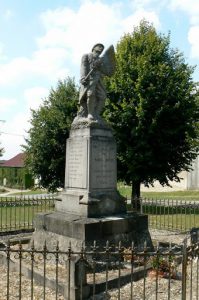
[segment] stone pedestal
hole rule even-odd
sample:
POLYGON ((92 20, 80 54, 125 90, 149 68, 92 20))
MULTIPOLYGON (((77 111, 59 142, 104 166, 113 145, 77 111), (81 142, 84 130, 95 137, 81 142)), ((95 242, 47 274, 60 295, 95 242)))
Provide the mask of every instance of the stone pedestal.
POLYGON ((111 130, 107 127, 85 127, 71 130, 69 139, 67 140, 66 149, 65 189, 56 205, 56 210, 62 212, 74 214, 87 217, 95 217, 122 213, 126 212, 124 200, 117 192, 117 182, 116 151, 116 144, 111 130))

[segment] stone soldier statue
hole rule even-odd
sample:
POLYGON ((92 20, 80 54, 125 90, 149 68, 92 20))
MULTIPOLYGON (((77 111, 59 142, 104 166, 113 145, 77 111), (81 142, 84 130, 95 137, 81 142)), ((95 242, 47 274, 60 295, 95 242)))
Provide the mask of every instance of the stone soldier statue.
POLYGON ((80 108, 76 119, 85 118, 92 121, 92 120, 99 121, 100 119, 100 114, 103 108, 106 95, 106 91, 102 80, 104 76, 110 76, 114 73, 115 69, 115 54, 114 49, 112 45, 106 50, 104 55, 101 58, 100 56, 104 49, 104 46, 99 43, 94 45, 91 53, 83 55, 81 62, 80 79, 81 86, 80 87, 80 91, 79 100, 80 108))

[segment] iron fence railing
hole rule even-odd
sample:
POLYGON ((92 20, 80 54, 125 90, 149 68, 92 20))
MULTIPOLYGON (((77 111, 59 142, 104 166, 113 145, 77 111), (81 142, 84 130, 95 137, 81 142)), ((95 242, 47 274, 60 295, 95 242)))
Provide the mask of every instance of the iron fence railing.
POLYGON ((66 251, 60 250, 58 242, 55 249, 48 249, 46 242, 41 249, 36 249, 33 242, 30 247, 20 244, 12 246, 9 242, 0 249, 0 300, 19 299, 44 299, 49 300, 54 299, 58 300, 65 299, 77 300, 84 299, 152 299, 161 300, 168 299, 183 300, 188 299, 190 300, 199 299, 199 242, 188 245, 186 240, 183 245, 164 248, 158 246, 155 250, 151 251, 145 247, 141 250, 136 249, 133 245, 128 248, 124 248, 121 244, 117 245, 110 245, 107 241, 106 245, 98 247, 96 243, 88 249, 83 246, 80 250, 74 250, 70 245, 66 251))
POLYGON ((149 199, 141 199, 141 206, 142 212, 148 215, 149 221, 149 226, 154 227, 158 229, 167 229, 174 230, 185 231, 189 230, 194 227, 199 227, 199 201, 172 200, 170 199, 157 200, 149 199))
MULTIPOLYGON (((176 231, 187 231, 194 227, 199 227, 199 201, 190 200, 192 201, 164 199, 162 200, 141 198, 139 200, 139 204, 135 205, 134 210, 139 206, 140 212, 148 215, 149 225, 152 228, 173 230, 176 231)), ((53 211, 55 206, 56 196, 49 194, 51 195, 28 196, 0 197, 0 233, 19 230, 33 230, 33 221, 35 214, 40 212, 53 211)), ((129 205, 129 200, 127 200, 127 204, 129 205)))
POLYGON ((1 233, 9 231, 24 230, 33 229, 33 220, 36 213, 50 211, 54 210, 54 204, 55 200, 52 194, 48 196, 36 196, 32 197, 24 196, 18 197, 20 196, 12 197, 0 197, 0 231, 1 233))
MULTIPOLYGON (((133 210, 138 210, 142 213, 147 214, 148 216, 149 227, 159 229, 163 229, 177 231, 187 231, 194 227, 199 227, 199 201, 195 200, 186 201, 186 200, 162 199, 154 199, 142 198, 135 200, 133 210)), ((127 200, 127 204, 129 209, 131 210, 130 204, 130 200, 127 200)))

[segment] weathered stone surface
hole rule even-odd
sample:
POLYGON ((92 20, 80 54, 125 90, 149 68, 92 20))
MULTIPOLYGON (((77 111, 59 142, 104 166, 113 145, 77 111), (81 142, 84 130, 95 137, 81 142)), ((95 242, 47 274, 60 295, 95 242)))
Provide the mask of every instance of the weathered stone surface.
POLYGON ((65 189, 56 205, 56 210, 59 211, 89 217, 95 217, 122 213, 126 212, 124 200, 117 191, 117 183, 116 148, 116 144, 113 136, 112 131, 109 127, 103 127, 99 126, 92 126, 71 130, 69 139, 67 140, 66 155, 65 189))
POLYGON ((99 246, 105 246, 107 240, 108 241, 114 244, 118 244, 120 240, 124 246, 130 246, 133 240, 137 247, 143 247, 145 240, 150 248, 152 244, 148 230, 148 217, 145 215, 139 215, 134 213, 128 214, 124 214, 106 217, 96 218, 88 218, 75 215, 57 212, 54 213, 38 214, 35 220, 35 224, 36 230, 34 234, 35 246, 43 245, 43 241, 46 240, 48 247, 52 248, 56 246, 56 242, 58 239, 60 248, 66 250, 70 243, 75 250, 80 250, 83 242, 87 246, 93 245, 93 241, 96 240, 99 246))
POLYGON ((66 159, 66 168, 65 185, 66 187, 75 188, 82 188, 86 189, 88 184, 87 179, 87 175, 88 159, 87 155, 88 153, 87 149, 88 147, 88 143, 87 139, 83 138, 78 138, 80 139, 68 139, 67 143, 66 154, 67 152, 66 159))
POLYGON ((116 180, 117 182, 116 173, 117 173, 116 166, 116 144, 112 132, 109 128, 96 128, 88 127, 83 129, 71 130, 70 137, 67 141, 66 154, 66 166, 65 187, 66 189, 75 188, 86 189, 89 193, 96 190, 107 189, 112 190, 116 189, 116 180))

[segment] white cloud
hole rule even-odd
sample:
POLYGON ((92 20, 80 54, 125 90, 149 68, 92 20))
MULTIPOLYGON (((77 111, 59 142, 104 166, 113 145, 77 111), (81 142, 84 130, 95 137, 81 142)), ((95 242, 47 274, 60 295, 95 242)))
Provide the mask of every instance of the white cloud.
POLYGON ((16 99, 12 98, 0 98, 0 113, 4 113, 10 109, 11 106, 13 109, 13 105, 17 104, 16 103, 16 99))
POLYGON ((118 3, 111 5, 106 4, 99 1, 84 1, 77 11, 66 8, 62 8, 54 10, 48 10, 41 15, 41 19, 46 29, 46 34, 38 39, 37 42, 40 48, 51 47, 63 47, 67 49, 71 55, 72 62, 78 65, 82 54, 90 50, 95 42, 101 42, 107 46, 112 43, 115 44, 126 31, 132 31, 134 25, 138 25, 141 19, 145 18, 159 27, 159 22, 158 17, 155 12, 142 10, 134 10, 130 11, 128 17, 123 17, 121 12, 122 10, 122 4, 118 3))
POLYGON ((42 87, 38 87, 40 86, 36 87, 35 87, 27 89, 24 91, 24 95, 25 101, 28 107, 29 108, 34 109, 38 109, 41 104, 42 104, 42 100, 46 97, 47 97, 49 93, 49 89, 42 87))
POLYGON ((67 51, 62 48, 49 48, 47 49, 42 49, 34 52, 31 58, 22 57, 18 57, 14 59, 7 63, 0 64, 0 85, 16 84, 25 79, 34 76, 42 76, 42 77, 55 80, 60 78, 68 76, 68 68, 64 67, 64 63, 67 57, 67 51))
POLYGON ((51 29, 52 27, 56 27, 61 28, 66 26, 72 23, 73 21, 75 16, 75 12, 73 10, 66 7, 64 8, 59 8, 54 10, 50 10, 50 9, 40 15, 41 19, 44 26, 47 31, 51 29))
MULTIPOLYGON (((8 118, 4 124, 0 124, 0 130, 3 132, 0 137, 1 141, 1 146, 5 149, 5 153, 3 155, 3 159, 9 159, 23 150, 21 147, 22 144, 25 144, 25 139, 23 139, 27 136, 27 132, 30 127, 29 119, 30 121, 31 113, 30 108, 37 109, 42 102, 42 101, 49 93, 48 89, 40 86, 36 86, 31 88, 24 90, 24 105, 23 103, 24 110, 21 110, 18 114, 17 112, 13 118, 8 118)), ((11 99, 9 103, 11 105, 17 102, 11 99)), ((7 107, 8 105, 8 99, 5 100, 7 107)), ((2 99, 0 99, 0 105, 3 104, 2 99)))
POLYGON ((33 58, 31 62, 31 71, 37 74, 41 74, 46 76, 49 78, 56 78, 62 76, 64 72, 66 72, 65 76, 67 75, 68 71, 65 67, 64 69, 64 63, 66 62, 67 58, 67 53, 66 49, 62 48, 54 47, 55 48, 50 48, 42 49, 37 51, 33 54, 33 58))
POLYGON ((80 57, 84 52, 90 50, 94 43, 99 42, 106 43, 110 41, 115 41, 118 31, 118 25, 121 19, 120 13, 118 9, 114 10, 112 6, 103 4, 99 1, 95 2, 87 1, 81 5, 78 11, 76 12, 67 8, 63 9, 57 9, 53 11, 48 11, 42 14, 41 18, 44 25, 47 30, 46 35, 38 39, 38 43, 41 48, 58 46, 60 47, 64 47, 70 51, 74 63, 79 63, 80 57))
POLYGON ((82 3, 77 11, 67 8, 63 8, 52 10, 48 10, 41 15, 41 21, 46 31, 44 35, 36 40, 39 48, 29 57, 17 57, 7 63, 0 63, 0 85, 16 85, 26 79, 43 78, 55 81, 67 77, 70 73, 67 66, 71 65, 78 66, 83 53, 90 51, 93 45, 98 42, 102 42, 106 47, 117 42, 125 31, 133 31, 133 26, 138 25, 141 19, 145 18, 151 22, 153 22, 155 26, 159 26, 159 19, 155 12, 142 10, 134 10, 130 11, 128 16, 124 18, 121 12, 122 4, 118 3, 110 5, 97 1, 88 1, 82 1, 82 3))
POLYGON ((22 78, 24 74, 26 75, 30 69, 31 62, 30 61, 30 60, 24 57, 19 57, 12 60, 7 63, 3 64, 0 65, 0 85, 5 85, 11 83, 17 82, 22 78))
POLYGON ((190 55, 193 58, 199 59, 199 46, 198 42, 199 30, 199 1, 197 0, 171 0, 170 3, 170 8, 175 11, 179 13, 179 9, 189 16, 190 27, 188 31, 188 40, 190 44, 191 48, 190 55))
POLYGON ((197 0, 171 0, 170 3, 170 7, 174 10, 181 10, 188 14, 190 16, 190 20, 191 24, 194 24, 199 23, 199 1, 197 0))
POLYGON ((148 20, 149 22, 153 23, 153 25, 157 28, 161 27, 160 26, 160 22, 159 19, 157 15, 154 11, 146 11, 142 9, 135 11, 135 14, 128 17, 121 23, 123 23, 123 27, 126 32, 132 32, 133 30, 133 26, 134 26, 138 25, 141 20, 144 19, 148 20))
POLYGON ((29 127, 28 121, 27 119, 27 115, 23 113, 19 113, 11 120, 6 122, 3 128, 1 136, 1 146, 5 149, 5 153, 3 155, 3 159, 9 159, 16 155, 17 154, 22 151, 21 145, 25 143, 24 138, 25 135, 26 137, 26 131, 29 127))
POLYGON ((167 4, 168 0, 160 0, 162 1, 156 0, 131 0, 131 4, 132 8, 138 10, 136 9, 141 9, 145 8, 145 9, 149 8, 150 9, 152 8, 156 10, 159 9, 167 4))
POLYGON ((189 43, 191 44, 191 57, 194 58, 199 59, 199 45, 198 41, 199 33, 199 26, 192 26, 189 31, 188 36, 189 43))

